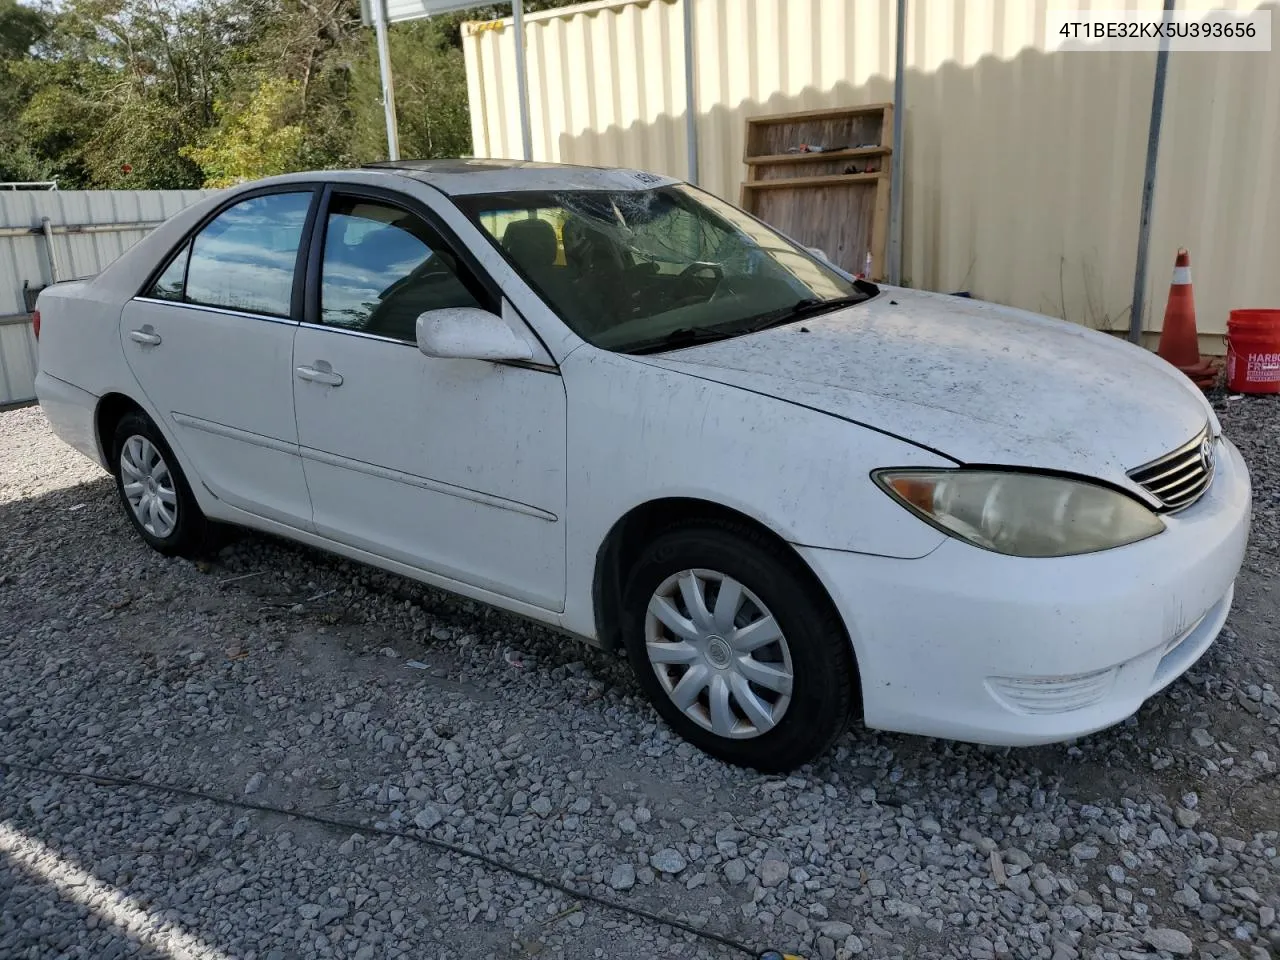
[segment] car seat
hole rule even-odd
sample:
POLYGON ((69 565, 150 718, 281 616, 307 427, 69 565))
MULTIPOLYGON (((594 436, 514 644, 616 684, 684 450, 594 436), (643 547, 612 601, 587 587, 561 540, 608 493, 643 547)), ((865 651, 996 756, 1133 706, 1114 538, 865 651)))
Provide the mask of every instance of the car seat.
POLYGON ((516 220, 507 226, 502 237, 502 247, 519 268, 536 283, 541 283, 548 271, 554 266, 558 250, 558 243, 554 227, 547 221, 535 218, 516 220))

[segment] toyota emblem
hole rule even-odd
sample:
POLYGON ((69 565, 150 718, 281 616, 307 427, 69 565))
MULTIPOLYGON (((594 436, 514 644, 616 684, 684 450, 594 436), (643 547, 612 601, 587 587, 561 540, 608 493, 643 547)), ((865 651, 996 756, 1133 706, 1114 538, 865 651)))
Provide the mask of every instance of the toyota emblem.
POLYGON ((1200 459, 1203 467, 1206 473, 1212 473, 1214 466, 1214 452, 1211 438, 1206 438, 1202 443, 1200 449, 1200 459))

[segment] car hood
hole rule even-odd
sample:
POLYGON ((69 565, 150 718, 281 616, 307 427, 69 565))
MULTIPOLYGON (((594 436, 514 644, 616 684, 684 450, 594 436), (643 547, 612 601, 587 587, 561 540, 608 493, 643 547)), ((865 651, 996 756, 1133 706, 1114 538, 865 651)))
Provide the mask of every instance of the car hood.
POLYGON ((898 436, 963 463, 1026 467, 1092 476, 1131 486, 1124 473, 1189 442, 1214 417, 1196 387, 1163 360, 1118 338, 1047 317, 969 299, 887 287, 872 301, 760 333, 642 358, 660 366, 810 407, 898 436))

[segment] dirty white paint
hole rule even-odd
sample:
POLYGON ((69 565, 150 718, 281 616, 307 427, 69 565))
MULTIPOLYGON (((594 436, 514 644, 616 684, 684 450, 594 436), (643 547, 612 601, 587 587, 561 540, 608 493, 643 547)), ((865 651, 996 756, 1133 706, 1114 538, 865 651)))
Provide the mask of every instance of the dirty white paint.
POLYGON ((1085 557, 1027 561, 974 550, 950 539, 926 558, 894 564, 864 555, 808 548, 799 551, 826 586, 850 627, 862 677, 866 724, 874 728, 997 744, 1026 745, 1059 740, 1067 729, 1079 736, 1118 723, 1189 668, 1210 646, 1226 620, 1248 533, 1249 484, 1243 460, 1229 447, 1210 498, 1197 509, 1170 520, 1170 530, 1149 541, 1085 557), (1005 708, 990 690, 993 678, 1012 678, 1053 693, 1052 684, 1100 670, 1111 674, 1099 700, 1066 713, 1030 714, 1005 708), (1166 646, 1180 635, 1167 610, 1173 597, 1203 619, 1165 663, 1166 646))
POLYGON ((656 363, 812 406, 912 439, 966 463, 1035 467, 1101 478, 1118 485, 1130 484, 1125 473, 1190 441, 1207 424, 1207 406, 1174 368, 1110 337, 1072 325, 973 300, 886 287, 872 302, 764 333, 668 353, 656 363))
POLYGON ((1009 744, 1061 739, 1119 721, 1208 646, 1223 621, 1248 531, 1250 483, 1237 451, 1221 438, 1218 475, 1204 496, 1146 541, 1085 556, 1033 561, 997 555, 950 538, 895 503, 870 478, 876 468, 993 464, 1065 472, 1133 489, 1125 472, 1177 448, 1205 427, 1221 432, 1203 397, 1160 360, 1122 342, 1057 321, 970 300, 891 289, 842 311, 701 347, 639 357, 613 353, 584 342, 528 288, 490 240, 448 198, 486 177, 497 189, 636 184, 633 173, 490 166, 477 171, 422 174, 430 183, 384 169, 292 176, 279 183, 378 183, 429 206, 470 250, 505 298, 504 320, 546 353, 537 368, 424 356, 414 344, 231 311, 210 311, 137 299, 140 285, 210 207, 194 207, 155 232, 91 282, 57 287, 45 294, 39 395, 59 436, 95 456, 93 413, 99 395, 117 391, 135 400, 163 430, 208 516, 284 535, 473 597, 591 639, 599 636, 595 603, 597 556, 611 529, 633 509, 667 497, 702 500, 738 511, 794 546, 837 605, 860 661, 867 722, 889 728, 1009 744), (1115 672, 1099 701, 1065 712, 1029 717, 1008 699, 1024 680, 1055 685, 1098 670, 1115 672), (1176 661, 1161 661, 1167 644, 1196 620, 1195 640, 1176 661), (299 366, 341 375, 341 384, 298 378, 299 366), (162 342, 136 343, 129 334, 148 325, 162 342))

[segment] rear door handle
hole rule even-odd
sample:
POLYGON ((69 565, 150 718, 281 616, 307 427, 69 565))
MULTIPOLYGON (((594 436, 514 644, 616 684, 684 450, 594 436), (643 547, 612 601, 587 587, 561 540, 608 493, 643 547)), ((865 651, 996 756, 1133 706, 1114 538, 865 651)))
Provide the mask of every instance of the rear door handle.
POLYGON ((335 387, 342 385, 344 377, 333 371, 329 364, 323 361, 317 361, 314 366, 299 366, 295 368, 295 373, 299 379, 335 387))
POLYGON ((162 338, 149 326, 139 329, 130 331, 129 336, 135 342, 146 345, 154 346, 158 345, 162 342, 162 338))

